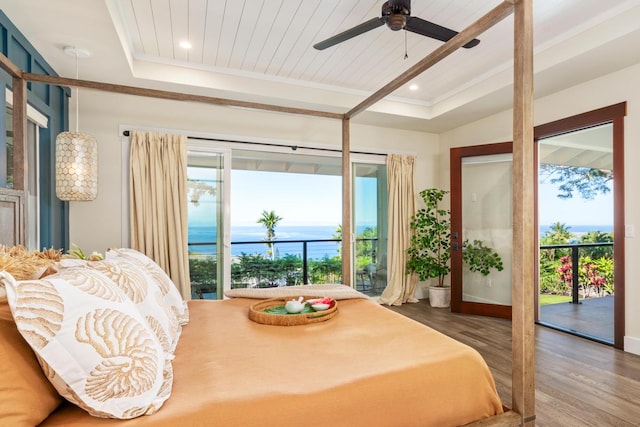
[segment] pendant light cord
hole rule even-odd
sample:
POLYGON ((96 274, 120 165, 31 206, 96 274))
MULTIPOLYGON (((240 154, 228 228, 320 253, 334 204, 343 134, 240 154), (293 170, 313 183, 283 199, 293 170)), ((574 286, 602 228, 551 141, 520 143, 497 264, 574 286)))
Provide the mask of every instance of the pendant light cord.
MULTIPOLYGON (((79 129, 79 87, 76 87, 76 133, 78 133, 79 129)), ((77 81, 79 77, 78 54, 77 49, 75 52, 76 66, 76 79, 77 81)))

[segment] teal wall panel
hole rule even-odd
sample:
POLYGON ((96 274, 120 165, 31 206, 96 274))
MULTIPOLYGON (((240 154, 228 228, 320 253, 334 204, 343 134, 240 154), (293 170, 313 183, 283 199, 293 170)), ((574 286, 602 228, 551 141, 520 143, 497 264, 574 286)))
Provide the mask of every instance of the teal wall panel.
MULTIPOLYGON (((42 247, 50 247, 68 249, 68 202, 62 202, 55 196, 55 139, 57 134, 68 129, 68 104, 70 93, 68 88, 47 85, 39 83, 28 83, 28 103, 49 119, 49 128, 40 130, 40 158, 40 241, 42 247)), ((13 24, 7 16, 0 9, 0 46, 3 54, 24 71, 57 76, 53 69, 13 24)), ((5 73, 0 73, 0 86, 12 88, 12 79, 5 73)), ((6 120, 4 107, 0 112, 0 124, 6 120)), ((2 138, 5 132, 1 132, 2 138)))
MULTIPOLYGON (((46 105, 50 105, 50 85, 45 84, 41 83, 36 83, 30 82, 32 93, 46 105)), ((33 60, 31 64, 32 68, 30 72, 36 74, 48 74, 45 67, 41 65, 39 61, 33 60)))

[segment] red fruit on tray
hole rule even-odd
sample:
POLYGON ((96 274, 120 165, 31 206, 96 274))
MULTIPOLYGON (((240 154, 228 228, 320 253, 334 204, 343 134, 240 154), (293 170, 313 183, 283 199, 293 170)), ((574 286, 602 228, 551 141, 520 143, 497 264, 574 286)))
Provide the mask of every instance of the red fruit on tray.
POLYGON ((321 297, 323 298, 319 298, 308 300, 308 301, 311 305, 320 304, 325 304, 329 305, 329 309, 335 305, 335 299, 328 297, 321 297))

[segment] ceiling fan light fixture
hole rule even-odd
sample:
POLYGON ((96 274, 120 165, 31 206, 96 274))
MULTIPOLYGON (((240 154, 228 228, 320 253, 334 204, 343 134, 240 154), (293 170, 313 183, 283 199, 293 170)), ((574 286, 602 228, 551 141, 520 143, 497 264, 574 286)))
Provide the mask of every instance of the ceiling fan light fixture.
POLYGON ((406 16, 401 14, 393 14, 388 17, 387 24, 390 29, 394 31, 397 31, 405 28, 406 22, 406 16))

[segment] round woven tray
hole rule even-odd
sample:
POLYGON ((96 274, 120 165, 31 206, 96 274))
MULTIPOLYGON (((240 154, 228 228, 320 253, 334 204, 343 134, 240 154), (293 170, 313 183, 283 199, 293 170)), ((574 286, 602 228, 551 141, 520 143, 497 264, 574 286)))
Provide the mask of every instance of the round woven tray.
MULTIPOLYGON (((303 325, 325 321, 330 319, 337 314, 337 301, 328 310, 307 313, 293 314, 282 314, 268 313, 263 310, 279 306, 284 306, 286 302, 299 297, 282 297, 263 300, 250 306, 249 311, 249 318, 255 322, 268 325, 289 326, 303 325)), ((306 300, 322 297, 309 297, 302 297, 306 300)))

